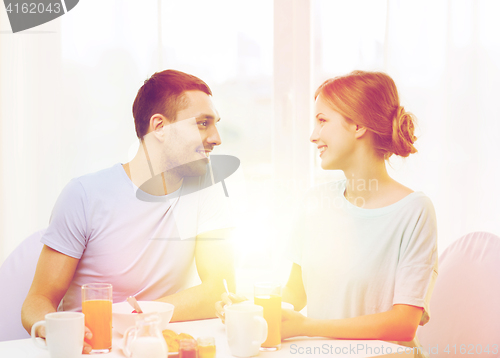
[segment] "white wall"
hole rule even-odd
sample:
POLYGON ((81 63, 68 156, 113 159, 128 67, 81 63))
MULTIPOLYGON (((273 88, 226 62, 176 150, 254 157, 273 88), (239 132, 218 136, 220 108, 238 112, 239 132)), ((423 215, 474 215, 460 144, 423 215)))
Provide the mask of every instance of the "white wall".
POLYGON ((46 225, 50 211, 59 192, 67 179, 59 168, 63 155, 60 138, 64 135, 60 124, 61 92, 60 21, 56 20, 40 27, 28 34, 18 35, 11 34, 6 14, 2 9, 0 16, 0 83, 0 171, 1 175, 0 202, 0 262, 25 237, 46 225))
POLYGON ((321 172, 307 141, 308 114, 312 93, 321 80, 356 68, 385 70, 396 80, 405 106, 419 117, 421 135, 416 145, 420 152, 403 163, 393 161, 394 176, 410 187, 426 192, 434 202, 438 215, 440 252, 455 239, 469 231, 486 230, 500 235, 500 198, 499 117, 496 107, 500 92, 500 29, 494 14, 498 14, 498 1, 374 1, 292 0, 241 2, 219 0, 197 2, 157 1, 85 0, 62 18, 23 33, 11 34, 4 10, 0 14, 0 262, 29 234, 47 225, 52 207, 63 186, 72 178, 128 160, 135 140, 131 106, 137 90, 145 79, 158 69, 175 68, 193 73, 207 81, 214 91, 214 99, 222 115, 221 130, 224 143, 219 152, 237 155, 242 161, 242 168, 229 184, 231 193, 241 204, 237 210, 242 228, 238 245, 240 265, 248 272, 263 276, 272 268, 277 246, 289 221, 289 201, 304 185, 338 177, 338 173, 321 172))

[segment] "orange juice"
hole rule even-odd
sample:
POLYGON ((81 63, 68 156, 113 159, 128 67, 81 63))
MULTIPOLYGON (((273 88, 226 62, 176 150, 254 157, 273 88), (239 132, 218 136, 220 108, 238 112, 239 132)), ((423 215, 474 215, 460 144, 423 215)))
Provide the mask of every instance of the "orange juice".
POLYGON ((268 326, 268 335, 266 341, 260 346, 267 348, 279 347, 281 343, 281 295, 270 294, 272 295, 258 295, 254 297, 254 303, 263 307, 263 314, 264 318, 267 322, 268 326))
POLYGON ((216 347, 213 345, 198 345, 198 348, 199 358, 214 358, 216 355, 216 347))
POLYGON ((82 302, 82 311, 85 315, 85 324, 92 332, 93 335, 91 340, 85 338, 85 341, 91 345, 94 350, 111 349, 112 343, 112 302, 109 300, 88 300, 82 302))

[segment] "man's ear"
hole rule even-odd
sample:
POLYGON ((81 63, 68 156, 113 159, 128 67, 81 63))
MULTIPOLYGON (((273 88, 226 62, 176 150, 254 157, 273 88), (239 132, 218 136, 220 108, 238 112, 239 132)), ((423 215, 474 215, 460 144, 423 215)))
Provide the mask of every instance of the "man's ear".
POLYGON ((150 121, 149 132, 156 135, 163 136, 163 130, 165 126, 169 124, 169 122, 166 117, 161 114, 155 114, 151 116, 150 121))
POLYGON ((367 130, 367 128, 363 126, 356 124, 355 131, 355 138, 357 139, 361 138, 366 134, 367 130))

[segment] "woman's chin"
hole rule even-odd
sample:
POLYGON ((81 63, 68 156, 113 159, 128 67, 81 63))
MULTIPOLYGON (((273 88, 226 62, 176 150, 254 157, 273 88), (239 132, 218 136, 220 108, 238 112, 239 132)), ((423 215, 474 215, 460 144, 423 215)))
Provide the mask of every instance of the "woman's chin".
POLYGON ((331 161, 322 160, 321 165, 322 169, 327 170, 334 170, 338 169, 334 164, 330 162, 331 161))

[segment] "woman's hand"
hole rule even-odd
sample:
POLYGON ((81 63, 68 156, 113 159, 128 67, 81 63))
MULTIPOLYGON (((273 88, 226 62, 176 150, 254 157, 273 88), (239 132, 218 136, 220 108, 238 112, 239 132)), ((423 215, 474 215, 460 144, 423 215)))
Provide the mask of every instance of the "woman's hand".
POLYGON ((305 331, 305 327, 304 325, 307 319, 308 318, 300 313, 293 310, 287 309, 282 309, 282 314, 281 337, 283 339, 289 338, 291 337, 302 336, 306 335, 305 331))
POLYGON ((248 300, 246 297, 234 294, 235 293, 229 293, 229 296, 226 292, 221 295, 221 301, 216 302, 215 306, 216 310, 216 315, 221 319, 224 324, 225 322, 225 315, 224 306, 242 302, 248 300))

